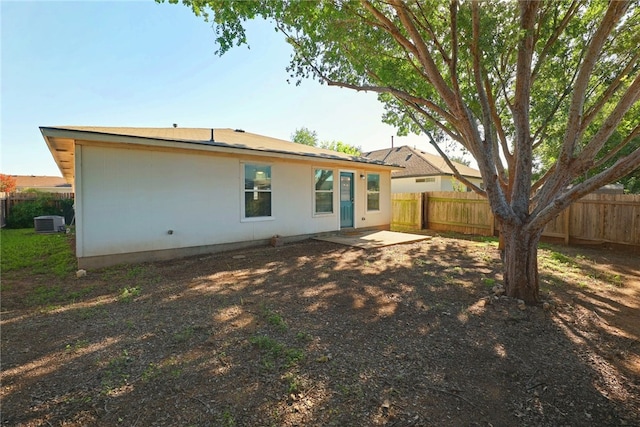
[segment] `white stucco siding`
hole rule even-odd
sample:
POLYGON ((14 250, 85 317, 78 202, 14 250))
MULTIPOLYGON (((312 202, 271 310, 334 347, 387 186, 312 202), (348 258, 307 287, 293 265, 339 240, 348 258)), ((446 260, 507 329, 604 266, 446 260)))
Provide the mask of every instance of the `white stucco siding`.
MULTIPOLYGON (((319 165, 281 160, 248 162, 270 165, 272 176, 272 219, 243 219, 241 204, 243 193, 243 160, 239 158, 175 151, 156 151, 145 149, 129 149, 104 146, 76 145, 76 176, 79 183, 76 199, 78 219, 77 224, 77 257, 86 257, 210 245, 266 239, 274 235, 292 236, 339 230, 339 206, 337 180, 335 180, 334 202, 335 213, 327 215, 315 215, 313 211, 314 191, 313 169, 319 165)), ((390 184, 389 171, 381 173, 381 210, 375 213, 366 212, 366 183, 355 179, 356 201, 355 227, 365 227, 390 224, 390 184)), ((339 168, 331 168, 339 177, 339 168)))
MULTIPOLYGON (((419 177, 397 178, 393 179, 391 185, 392 193, 416 193, 438 191, 459 191, 459 189, 454 188, 454 182, 459 183, 455 178, 447 176, 432 176, 430 177, 419 177), (416 182, 421 179, 434 180, 430 182, 416 182)), ((483 182, 480 178, 467 178, 472 182, 479 185, 483 182)), ((467 186, 462 185, 464 189, 467 186)))
POLYGON ((391 184, 392 193, 416 193, 432 191, 450 191, 441 189, 442 181, 442 176, 434 176, 426 178, 435 180, 432 182, 416 182, 416 179, 424 177, 393 178, 391 184))
POLYGON ((234 160, 187 154, 85 146, 81 148, 82 187, 78 202, 82 204, 82 229, 77 232, 82 235, 82 248, 78 247, 80 257, 204 245, 214 239, 224 241, 233 236, 233 228, 220 225, 239 220, 238 162, 234 160))
POLYGON ((390 224, 391 220, 391 180, 389 171, 375 171, 357 170, 354 175, 355 189, 355 213, 354 224, 356 228, 375 227, 390 224), (378 210, 368 210, 367 203, 367 173, 374 173, 380 175, 380 197, 378 210), (360 178, 363 174, 365 179, 360 178))

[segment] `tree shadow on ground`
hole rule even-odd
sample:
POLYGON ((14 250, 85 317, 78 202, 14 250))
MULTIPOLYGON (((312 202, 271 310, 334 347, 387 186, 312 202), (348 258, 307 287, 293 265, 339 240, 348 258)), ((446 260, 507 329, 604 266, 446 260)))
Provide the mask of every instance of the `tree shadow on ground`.
MULTIPOLYGON (((14 425, 281 425, 617 425, 638 422, 638 383, 630 371, 622 371, 603 354, 610 346, 627 345, 629 341, 616 340, 596 323, 582 323, 566 305, 587 291, 572 287, 552 292, 556 308, 550 312, 534 306, 521 311, 513 300, 491 297, 491 286, 501 279, 499 257, 491 244, 436 237, 431 241, 364 251, 315 240, 293 245, 101 270, 88 274, 93 293, 47 310, 17 309, 3 316, 2 422, 14 425)), ((613 308, 611 318, 626 308, 602 295, 600 303, 613 308)), ((630 323, 627 335, 638 337, 630 323)))

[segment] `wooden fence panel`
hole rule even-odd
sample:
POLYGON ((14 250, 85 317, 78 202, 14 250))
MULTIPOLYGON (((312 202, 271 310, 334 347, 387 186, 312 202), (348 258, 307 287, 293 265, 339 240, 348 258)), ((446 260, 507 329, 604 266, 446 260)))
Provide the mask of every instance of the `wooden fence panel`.
POLYGON ((493 235, 494 231, 494 220, 488 203, 485 198, 474 193, 448 192, 431 192, 426 194, 427 200, 426 204, 427 206, 428 217, 427 228, 442 231, 454 231, 466 234, 489 235, 493 235))
MULTIPOLYGON (((61 200, 74 199, 74 193, 28 193, 6 193, 5 198, 1 200, 2 206, 2 225, 6 225, 6 218, 10 215, 13 208, 21 203, 38 200, 39 195, 41 198, 44 194, 56 208, 61 208, 62 204, 61 200)), ((71 221, 72 217, 70 218, 66 218, 67 221, 71 221)))
POLYGON ((392 196, 392 221, 391 226, 396 228, 419 229, 423 229, 422 218, 422 193, 394 193, 392 196))
POLYGON ((0 193, 1 194, 0 201, 0 227, 4 227, 6 225, 7 201, 6 197, 4 193, 0 193))
POLYGON ((590 194, 571 205, 571 218, 569 222, 569 232, 571 239, 589 241, 618 243, 636 245, 640 245, 640 195, 590 194))
MULTIPOLYGON (((640 246, 640 195, 600 194, 592 194, 584 197, 567 208, 546 226, 542 236, 562 239, 566 245, 572 241, 579 243, 613 243, 640 246)), ((420 222, 426 228, 438 231, 453 231, 467 234, 486 235, 494 235, 495 221, 486 199, 474 193, 446 192, 430 192, 415 195, 409 193, 393 194, 393 212, 392 225, 416 228, 420 222), (418 222, 415 218, 420 207, 417 196, 422 196, 423 200, 424 219, 418 222)))
POLYGON ((565 244, 568 244, 570 235, 569 232, 570 208, 568 208, 563 211, 550 222, 546 225, 543 231, 542 235, 546 237, 562 238, 565 244))

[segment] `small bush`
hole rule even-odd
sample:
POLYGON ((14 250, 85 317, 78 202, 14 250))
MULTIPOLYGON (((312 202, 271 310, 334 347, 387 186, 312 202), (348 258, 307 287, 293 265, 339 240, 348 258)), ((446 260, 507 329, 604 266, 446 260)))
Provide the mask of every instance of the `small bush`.
POLYGON ((43 215, 60 215, 65 217, 65 221, 68 225, 73 217, 73 209, 74 199, 62 199, 56 200, 51 193, 35 192, 36 198, 32 200, 25 201, 15 204, 12 208, 6 220, 6 226, 13 229, 24 228, 34 228, 34 218, 43 215))

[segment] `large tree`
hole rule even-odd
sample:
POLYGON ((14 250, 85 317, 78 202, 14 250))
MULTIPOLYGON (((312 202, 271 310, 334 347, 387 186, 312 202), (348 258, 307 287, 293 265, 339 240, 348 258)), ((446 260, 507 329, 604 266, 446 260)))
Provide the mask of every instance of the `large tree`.
POLYGON ((539 301, 537 247, 544 226, 574 201, 605 184, 627 175, 640 166, 640 149, 635 138, 640 134, 640 49, 640 9, 637 1, 452 1, 426 0, 406 2, 397 0, 325 1, 245 1, 181 0, 185 5, 214 23, 220 54, 247 41, 243 25, 245 20, 259 17, 269 20, 295 49, 288 71, 297 78, 314 78, 328 85, 378 93, 386 108, 385 120, 403 131, 422 131, 438 149, 446 139, 455 141, 475 158, 484 180, 482 190, 458 175, 462 182, 488 198, 492 210, 499 223, 503 239, 504 280, 507 294, 533 304, 539 301), (553 150, 555 158, 535 181, 534 166, 544 150, 553 150))

